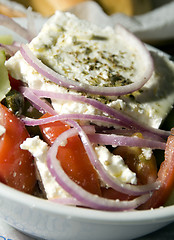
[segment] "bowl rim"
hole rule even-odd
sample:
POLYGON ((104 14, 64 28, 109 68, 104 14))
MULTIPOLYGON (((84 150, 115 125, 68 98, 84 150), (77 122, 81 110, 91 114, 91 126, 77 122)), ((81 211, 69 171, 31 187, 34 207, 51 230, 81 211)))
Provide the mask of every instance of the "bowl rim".
POLYGON ((8 186, 0 182, 0 197, 1 201, 3 198, 7 201, 12 201, 16 203, 21 205, 21 207, 25 207, 29 209, 37 210, 41 211, 46 214, 52 214, 56 216, 61 216, 82 221, 94 222, 106 224, 122 224, 120 225, 127 224, 142 224, 154 222, 170 222, 174 221, 174 205, 170 206, 162 207, 156 209, 144 210, 138 210, 119 212, 113 212, 100 210, 96 210, 72 206, 68 206, 53 202, 46 199, 39 198, 19 191, 8 186))

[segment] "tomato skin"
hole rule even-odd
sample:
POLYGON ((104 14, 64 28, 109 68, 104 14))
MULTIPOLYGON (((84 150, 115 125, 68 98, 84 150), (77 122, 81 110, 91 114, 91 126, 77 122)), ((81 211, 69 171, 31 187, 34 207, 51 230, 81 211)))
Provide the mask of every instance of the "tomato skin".
POLYGON ((132 171, 136 173, 138 184, 146 184, 155 182, 157 177, 157 171, 156 160, 153 154, 151 158, 152 159, 147 160, 142 158, 140 161, 139 157, 142 152, 140 147, 135 147, 119 146, 121 147, 117 147, 114 151, 114 155, 115 154, 121 155, 125 162, 132 171))
POLYGON ((23 82, 19 80, 17 80, 10 75, 9 74, 9 79, 11 87, 11 88, 16 90, 19 91, 21 86, 23 85, 23 82))
POLYGON ((82 187, 86 190, 94 194, 101 195, 100 186, 98 176, 89 159, 87 155, 83 145, 79 137, 77 136, 73 136, 67 140, 67 144, 63 148, 63 146, 59 147, 57 157, 61 163, 62 166, 64 170, 71 179, 82 187))
POLYGON ((111 188, 106 188, 102 187, 101 189, 102 195, 102 197, 109 199, 116 200, 114 199, 119 199, 121 201, 128 201, 133 199, 137 196, 131 196, 117 191, 111 188))
MULTIPOLYGON (((71 179, 82 187, 86 190, 94 194, 101 195, 100 184, 97 173, 90 161, 87 155, 83 145, 79 137, 80 136, 74 136, 68 139, 67 140, 67 144, 64 146, 60 146, 58 150, 57 157, 61 163, 62 167, 66 173, 71 179)), ((60 134, 70 128, 71 127, 59 121, 53 123, 42 125, 40 127, 41 131, 45 140, 51 145, 60 134)), ((42 117, 47 117, 51 115, 47 114, 46 114, 42 117)))
POLYGON ((32 193, 36 183, 35 169, 33 161, 33 158, 29 152, 21 149, 20 145, 29 135, 23 123, 9 110, 4 106, 0 103, 0 124, 5 127, 6 131, 0 138, 0 181, 14 188, 27 193, 32 193))
MULTIPOLYGON (((42 125, 39 126, 44 139, 49 145, 52 145, 55 140, 60 134, 69 129, 70 129, 70 126, 60 121, 57 121, 55 122, 42 125)), ((40 118, 46 118, 52 116, 48 113, 46 113, 40 118)))
MULTIPOLYGON (((120 146, 120 147, 115 148, 113 152, 115 154, 121 155, 125 162, 132 171, 136 173, 137 179, 138 184, 146 184, 155 182, 157 178, 157 167, 156 160, 153 154, 152 154, 150 159, 147 160, 142 153, 142 149, 139 147, 120 146)), ((140 133, 135 133, 131 136, 142 138, 143 138, 143 135, 140 133)))
MULTIPOLYGON (((161 183, 161 185, 159 189, 154 191, 151 198, 144 204, 138 209, 143 209, 157 208, 164 205, 165 204, 174 188, 174 135, 170 135, 168 138, 166 145, 165 154, 165 159, 161 164, 160 168, 158 172, 158 176, 157 181, 158 179, 161 183)), ((174 134, 174 129, 171 130, 172 134, 174 134)))

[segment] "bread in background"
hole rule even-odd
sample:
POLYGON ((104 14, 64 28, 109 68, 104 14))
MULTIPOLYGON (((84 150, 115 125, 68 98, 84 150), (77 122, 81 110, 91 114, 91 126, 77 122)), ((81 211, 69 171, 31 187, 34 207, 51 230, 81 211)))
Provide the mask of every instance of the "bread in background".
MULTIPOLYGON (((99 3, 105 12, 110 15, 114 13, 120 12, 124 13, 129 16, 141 14, 146 12, 152 10, 152 5, 151 0, 96 0, 97 3, 99 3)), ((40 13, 44 16, 49 16, 53 14, 54 14, 55 10, 60 10, 65 11, 79 3, 87 1, 88 0, 16 0, 17 2, 22 3, 25 7, 31 6, 33 10, 40 13)))
POLYGON ((114 13, 119 12, 123 13, 129 16, 137 15, 142 14, 151 10, 152 10, 152 5, 151 0, 96 0, 102 7, 106 13, 110 15, 114 13))
POLYGON ((25 17, 26 15, 24 12, 17 10, 11 7, 5 5, 1 3, 0 4, 0 14, 7 15, 5 16, 12 17, 25 17))
POLYGON ((53 15, 56 10, 66 11, 69 8, 73 7, 73 6, 82 2, 86 1, 88 0, 15 0, 19 3, 23 4, 26 7, 31 6, 34 12, 35 11, 40 13, 44 16, 48 16, 53 15))

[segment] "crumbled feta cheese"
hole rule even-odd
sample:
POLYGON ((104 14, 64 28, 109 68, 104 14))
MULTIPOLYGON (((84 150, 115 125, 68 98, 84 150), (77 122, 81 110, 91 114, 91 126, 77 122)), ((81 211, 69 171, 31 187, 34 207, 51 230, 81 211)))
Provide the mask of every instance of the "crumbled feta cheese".
POLYGON ((94 148, 99 160, 107 171, 113 176, 117 178, 121 181, 125 183, 137 184, 136 174, 130 170, 126 164, 125 164, 123 159, 121 156, 112 154, 106 147, 102 146, 98 146, 94 148))
POLYGON ((148 148, 142 148, 141 151, 142 149, 142 153, 146 160, 150 160, 152 156, 153 152, 152 149, 148 148))
POLYGON ((0 125, 0 136, 2 136, 6 131, 7 130, 3 127, 5 126, 0 125))
POLYGON ((41 140, 40 140, 39 136, 36 136, 32 138, 28 138, 20 145, 21 149, 24 149, 30 151, 31 154, 36 158, 40 159, 41 161, 45 161, 47 152, 48 151, 48 147, 47 143, 41 140))
POLYGON ((40 136, 36 136, 32 138, 28 138, 20 145, 21 149, 27 150, 33 155, 35 159, 36 165, 40 174, 41 179, 48 199, 52 198, 61 197, 68 197, 69 195, 68 193, 63 190, 52 176, 47 166, 46 155, 47 157, 47 152, 49 148, 47 144, 38 137, 40 136))

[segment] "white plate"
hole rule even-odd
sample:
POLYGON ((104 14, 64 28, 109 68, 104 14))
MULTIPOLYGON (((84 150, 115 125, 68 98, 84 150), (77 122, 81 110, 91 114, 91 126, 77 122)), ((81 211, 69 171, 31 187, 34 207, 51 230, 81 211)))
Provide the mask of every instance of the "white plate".
MULTIPOLYGON (((3 184, 0 184, 0 217, 11 226, 31 236, 51 240, 69 240, 91 240, 109 240, 113 239, 114 240, 131 239, 139 237, 154 231, 174 221, 174 206, 166 207, 153 210, 124 212, 109 212, 93 210, 68 206, 64 206, 42 199, 22 193, 3 184)), ((10 32, 4 28, 0 28, 1 34, 10 32)), ((37 27, 39 28, 45 19, 41 19, 37 27)), ((25 19, 19 19, 17 20, 25 25, 25 19)), ((14 34, 14 40, 21 40, 18 36, 14 34)))

